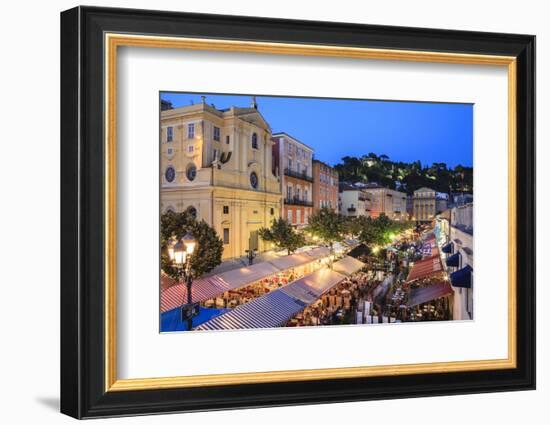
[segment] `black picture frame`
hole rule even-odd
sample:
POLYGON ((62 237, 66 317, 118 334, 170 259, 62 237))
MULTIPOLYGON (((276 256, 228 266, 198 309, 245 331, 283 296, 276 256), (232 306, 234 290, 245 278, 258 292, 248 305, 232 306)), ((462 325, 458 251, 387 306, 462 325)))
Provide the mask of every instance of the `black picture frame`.
POLYGON ((535 389, 535 37, 530 35, 504 34, 321 22, 91 7, 78 7, 61 13, 61 324, 61 413, 80 418, 306 404, 535 389), (104 198, 105 154, 102 142, 104 135, 104 32, 111 32, 311 44, 512 56, 517 58, 517 353, 517 367, 512 369, 288 382, 132 391, 105 392, 104 296, 105 247, 104 234, 104 198))

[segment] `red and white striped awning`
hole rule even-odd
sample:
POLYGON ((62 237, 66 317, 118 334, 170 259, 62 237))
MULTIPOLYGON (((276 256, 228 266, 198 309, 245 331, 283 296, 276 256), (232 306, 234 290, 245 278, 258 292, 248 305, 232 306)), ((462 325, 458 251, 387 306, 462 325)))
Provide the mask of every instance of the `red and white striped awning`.
MULTIPOLYGON (((319 247, 304 252, 276 258, 249 266, 220 273, 215 275, 194 280, 192 287, 192 302, 199 302, 214 298, 230 290, 234 290, 261 280, 283 271, 310 263, 315 260, 329 255, 329 249, 325 247, 319 247)), ((161 312, 165 312, 187 303, 187 291, 185 285, 179 284, 172 278, 161 272, 161 312)))
POLYGON ((161 270, 161 283, 160 281, 161 292, 164 291, 172 286, 177 285, 178 283, 175 279, 169 276, 161 270))
POLYGON ((453 290, 451 286, 448 282, 438 282, 438 283, 425 287, 411 290, 407 304, 408 307, 412 307, 418 305, 443 297, 447 296, 453 293, 453 290))
POLYGON ((408 275, 407 280, 409 282, 414 280, 419 279, 425 278, 443 271, 443 267, 438 252, 437 255, 430 257, 414 263, 414 264, 408 275))
MULTIPOLYGON (((195 280, 192 285, 192 301, 195 302, 205 301, 225 292, 231 289, 230 285, 217 275, 206 277, 195 280)), ((181 306, 187 302, 187 290, 186 285, 180 283, 172 286, 161 292, 161 312, 165 312, 181 306)))

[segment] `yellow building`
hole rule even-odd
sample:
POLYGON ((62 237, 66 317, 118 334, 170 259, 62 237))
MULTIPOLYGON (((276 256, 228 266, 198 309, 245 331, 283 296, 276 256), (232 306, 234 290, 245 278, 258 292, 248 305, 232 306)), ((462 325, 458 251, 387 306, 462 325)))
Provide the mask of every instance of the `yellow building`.
POLYGON ((363 188, 363 190, 371 195, 372 207, 371 216, 374 217, 384 214, 392 220, 407 220, 406 203, 406 193, 384 187, 376 183, 366 183, 363 188))
POLYGON ((207 104, 203 96, 202 103, 161 111, 161 164, 160 168, 161 190, 161 212, 172 210, 177 212, 190 211, 199 220, 204 220, 215 229, 224 242, 223 260, 245 255, 245 249, 256 248, 261 251, 268 249, 258 237, 258 228, 270 226, 273 219, 280 217, 281 191, 278 179, 272 172, 272 150, 271 129, 258 110, 254 98, 250 108, 233 107, 221 110, 207 104))
POLYGON ((432 189, 426 187, 422 187, 415 191, 413 195, 413 215, 412 219, 419 223, 426 223, 430 222, 434 219, 435 215, 447 209, 448 201, 448 194, 440 193, 432 189))

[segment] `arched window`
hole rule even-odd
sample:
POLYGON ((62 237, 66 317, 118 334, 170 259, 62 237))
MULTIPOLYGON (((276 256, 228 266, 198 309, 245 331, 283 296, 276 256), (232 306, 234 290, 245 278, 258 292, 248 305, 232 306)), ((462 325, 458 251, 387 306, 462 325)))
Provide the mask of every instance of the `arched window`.
POLYGON ((191 206, 187 208, 186 212, 189 213, 195 220, 197 217, 197 211, 195 207, 191 206))
POLYGON ((257 133, 253 133, 252 136, 252 148, 254 149, 258 149, 258 138, 257 133))
POLYGON ((252 187, 252 188, 257 189, 258 187, 258 177, 256 173, 254 172, 253 171, 250 175, 250 183, 252 187))
POLYGON ((187 168, 186 173, 188 180, 192 181, 196 178, 197 170, 195 165, 194 164, 190 164, 187 168))

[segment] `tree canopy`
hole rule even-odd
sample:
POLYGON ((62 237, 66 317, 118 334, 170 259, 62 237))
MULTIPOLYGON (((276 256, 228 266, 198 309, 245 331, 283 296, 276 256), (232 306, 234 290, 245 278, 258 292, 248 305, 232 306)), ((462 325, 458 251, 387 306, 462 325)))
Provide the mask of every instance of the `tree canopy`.
POLYGON ((317 237, 326 243, 331 246, 335 242, 343 240, 346 230, 346 222, 344 217, 335 212, 331 209, 325 207, 317 211, 309 217, 308 224, 304 231, 308 232, 317 237))
POLYGON ((384 246, 390 243, 397 234, 412 227, 414 224, 410 222, 393 221, 384 214, 382 214, 375 218, 368 217, 361 219, 360 230, 358 237, 359 241, 371 247, 377 245, 384 246))
POLYGON ((280 249, 286 249, 289 255, 297 249, 305 245, 306 242, 303 234, 299 233, 292 227, 290 223, 282 218, 277 219, 273 220, 272 224, 270 228, 263 228, 259 229, 259 236, 265 241, 272 242, 280 249))
POLYGON ((174 237, 181 238, 189 231, 193 234, 197 241, 197 247, 192 255, 190 259, 190 266, 192 273, 195 278, 199 277, 210 271, 221 263, 223 248, 223 242, 219 237, 214 229, 207 224, 204 220, 198 221, 188 212, 177 213, 169 211, 161 216, 161 266, 163 271, 176 279, 177 272, 172 262, 168 256, 167 248, 169 240, 174 237))

